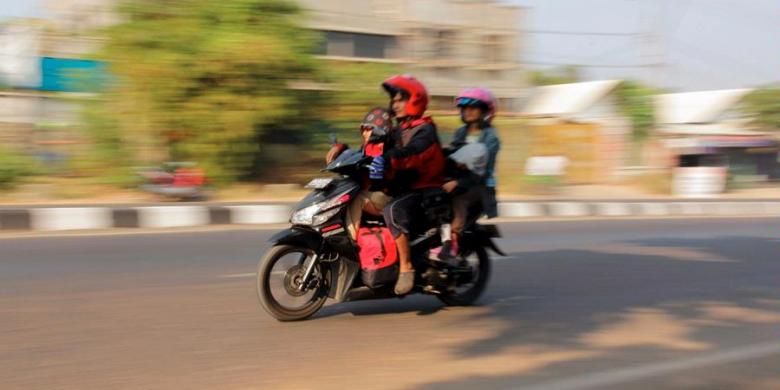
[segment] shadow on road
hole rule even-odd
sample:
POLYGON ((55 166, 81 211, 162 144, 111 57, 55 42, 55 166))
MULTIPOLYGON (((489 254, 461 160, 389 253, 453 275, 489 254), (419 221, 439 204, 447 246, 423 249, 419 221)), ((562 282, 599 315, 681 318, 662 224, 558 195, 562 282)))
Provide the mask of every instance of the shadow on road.
MULTIPOLYGON (((482 300, 482 310, 476 310, 466 321, 490 320, 499 324, 493 334, 454 346, 449 352, 462 361, 497 363, 492 367, 484 367, 473 375, 453 375, 456 379, 437 381, 416 388, 422 389, 483 388, 516 388, 520 384, 541 384, 539 388, 585 388, 589 382, 592 388, 605 388, 631 378, 605 376, 600 382, 597 365, 602 371, 606 360, 620 366, 652 361, 672 361, 768 340, 780 344, 780 332, 776 331, 780 318, 780 243, 771 239, 751 237, 725 237, 705 240, 673 239, 637 241, 582 249, 515 253, 512 260, 497 263, 489 292, 482 300), (582 383, 559 383, 556 368, 567 364, 569 374, 582 375, 582 383)), ((710 370, 701 378, 686 376, 655 385, 691 388, 707 388, 714 383, 739 383, 740 388, 780 388, 780 376, 773 370, 745 375, 710 370)), ((649 367, 644 374, 640 369, 634 373, 635 379, 649 378, 659 367, 649 367)), ((674 363, 659 368, 676 373, 674 363)), ((708 363, 716 367, 718 359, 708 363)))

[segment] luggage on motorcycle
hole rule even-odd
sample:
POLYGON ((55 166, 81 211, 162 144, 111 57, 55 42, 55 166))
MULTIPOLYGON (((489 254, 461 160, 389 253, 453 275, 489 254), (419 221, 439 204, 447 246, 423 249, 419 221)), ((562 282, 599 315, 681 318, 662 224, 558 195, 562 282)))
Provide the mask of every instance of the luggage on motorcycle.
POLYGON ((361 273, 362 279, 365 285, 371 288, 376 288, 395 283, 398 273, 398 255, 394 240, 389 229, 385 227, 373 226, 364 226, 359 228, 358 233, 357 243, 359 247, 359 255, 361 267, 361 273))

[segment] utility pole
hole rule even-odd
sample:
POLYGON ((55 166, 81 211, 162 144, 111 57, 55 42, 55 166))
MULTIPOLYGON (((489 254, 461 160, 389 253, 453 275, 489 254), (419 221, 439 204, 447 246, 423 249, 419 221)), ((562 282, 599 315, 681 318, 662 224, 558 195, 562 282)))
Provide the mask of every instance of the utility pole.
POLYGON ((640 50, 641 63, 646 65, 647 71, 643 72, 647 83, 660 88, 664 87, 666 83, 666 65, 663 41, 663 25, 667 1, 663 0, 647 1, 637 0, 641 33, 639 35, 638 43, 640 50))

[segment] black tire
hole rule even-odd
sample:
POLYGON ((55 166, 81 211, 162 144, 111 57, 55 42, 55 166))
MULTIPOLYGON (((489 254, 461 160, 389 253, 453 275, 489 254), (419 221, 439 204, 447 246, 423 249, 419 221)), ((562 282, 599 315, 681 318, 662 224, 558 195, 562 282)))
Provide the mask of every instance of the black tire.
POLYGON ((328 289, 327 284, 327 275, 322 272, 321 264, 315 265, 315 270, 321 279, 310 301, 301 307, 297 308, 289 308, 278 302, 271 291, 270 280, 272 270, 279 259, 290 253, 297 253, 313 255, 313 251, 307 248, 296 247, 288 245, 279 245, 271 248, 259 262, 256 279, 257 281, 257 295, 262 307, 273 317, 279 321, 285 322, 305 320, 319 311, 326 301, 328 289))
POLYGON ((479 268, 476 280, 472 286, 466 290, 461 292, 445 292, 436 296, 446 305, 449 306, 469 306, 474 304, 480 297, 484 291, 490 278, 491 266, 491 262, 487 251, 483 248, 478 248, 475 252, 478 258, 478 262, 479 268))

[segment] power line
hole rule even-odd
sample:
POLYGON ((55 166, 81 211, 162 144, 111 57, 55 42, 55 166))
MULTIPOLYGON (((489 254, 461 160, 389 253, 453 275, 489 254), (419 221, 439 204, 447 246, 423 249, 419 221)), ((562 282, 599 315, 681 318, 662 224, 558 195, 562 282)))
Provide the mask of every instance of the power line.
MULTIPOLYGON (((634 32, 604 32, 582 31, 548 30, 550 29, 520 29, 512 27, 503 27, 489 26, 489 30, 502 31, 508 31, 531 34, 565 35, 584 36, 604 36, 627 37, 634 37, 640 35, 640 33, 634 32)), ((310 10, 309 13, 313 15, 320 14, 326 14, 338 16, 347 16, 364 18, 371 14, 353 12, 342 10, 310 10)), ((435 23, 432 26, 449 27, 469 27, 455 24, 435 23)))
POLYGON ((572 31, 550 30, 519 30, 522 32, 530 34, 538 34, 561 35, 590 36, 610 36, 629 37, 633 37, 641 35, 641 33, 633 32, 601 32, 579 31, 572 31))
POLYGON ((570 66, 588 68, 645 68, 652 67, 660 65, 656 63, 640 64, 587 64, 583 63, 561 62, 533 61, 522 61, 521 63, 524 65, 551 66, 570 66))

